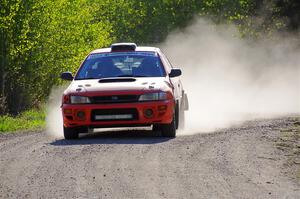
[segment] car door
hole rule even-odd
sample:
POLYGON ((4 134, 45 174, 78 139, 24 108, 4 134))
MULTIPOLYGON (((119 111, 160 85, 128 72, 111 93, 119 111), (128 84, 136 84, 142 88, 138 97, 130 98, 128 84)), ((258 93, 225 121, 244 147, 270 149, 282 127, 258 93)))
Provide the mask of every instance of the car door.
MULTIPOLYGON (((171 78, 168 76, 172 85, 173 85, 173 90, 176 101, 180 106, 182 98, 183 92, 183 88, 182 83, 180 77, 180 76, 171 78)), ((170 70, 174 67, 172 65, 166 56, 161 52, 160 55, 163 63, 166 69, 166 71, 168 74, 172 71, 170 70)))

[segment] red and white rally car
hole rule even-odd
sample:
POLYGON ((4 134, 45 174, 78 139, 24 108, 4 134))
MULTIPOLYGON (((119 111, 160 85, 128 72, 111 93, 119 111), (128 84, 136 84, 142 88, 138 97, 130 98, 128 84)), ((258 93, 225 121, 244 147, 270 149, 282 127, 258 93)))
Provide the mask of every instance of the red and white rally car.
POLYGON ((162 136, 169 137, 176 137, 176 129, 184 126, 184 111, 188 109, 188 100, 179 77, 182 73, 180 69, 174 68, 159 48, 151 47, 139 47, 133 43, 117 43, 108 48, 98 49, 91 52, 85 59, 74 77, 70 72, 65 72, 60 75, 62 79, 72 81, 69 87, 65 90, 62 100, 62 108, 64 132, 65 139, 75 139, 79 137, 79 133, 88 133, 89 129, 98 128, 118 127, 153 126, 153 131, 160 131, 162 136))

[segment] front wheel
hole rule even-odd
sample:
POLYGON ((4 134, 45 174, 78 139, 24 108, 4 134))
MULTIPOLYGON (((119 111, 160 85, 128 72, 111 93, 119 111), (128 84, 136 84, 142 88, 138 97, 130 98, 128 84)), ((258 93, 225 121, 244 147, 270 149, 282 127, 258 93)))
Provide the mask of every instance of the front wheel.
POLYGON ((173 120, 170 124, 163 124, 161 127, 162 136, 165 137, 176 137, 176 123, 174 119, 173 120))
POLYGON ((77 129, 78 128, 72 128, 64 127, 64 138, 67 140, 74 139, 78 139, 79 137, 79 133, 77 129))

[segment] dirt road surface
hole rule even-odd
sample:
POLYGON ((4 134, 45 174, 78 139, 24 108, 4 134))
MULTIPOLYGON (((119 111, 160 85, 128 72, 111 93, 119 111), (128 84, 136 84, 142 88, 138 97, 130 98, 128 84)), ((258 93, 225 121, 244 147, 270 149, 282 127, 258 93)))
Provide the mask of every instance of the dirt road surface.
POLYGON ((282 118, 267 120, 251 121, 229 129, 224 129, 208 134, 199 134, 188 136, 179 136, 174 139, 169 139, 152 136, 150 131, 126 131, 99 133, 83 136, 79 140, 73 141, 57 140, 50 138, 44 133, 30 133, 7 135, 0 135, 0 198, 300 198, 300 186, 290 173, 286 163, 287 158, 282 151, 275 147, 274 140, 280 132, 279 128, 286 128, 296 120, 292 118, 282 118))

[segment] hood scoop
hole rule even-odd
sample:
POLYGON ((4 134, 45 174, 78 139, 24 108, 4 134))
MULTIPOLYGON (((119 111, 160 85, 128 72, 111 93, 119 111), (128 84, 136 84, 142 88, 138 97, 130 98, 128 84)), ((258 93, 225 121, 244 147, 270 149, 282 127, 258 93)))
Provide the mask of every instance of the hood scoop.
POLYGON ((123 77, 117 77, 115 78, 104 78, 99 80, 99 83, 111 83, 126 82, 135 82, 136 80, 135 78, 131 78, 125 77, 121 78, 123 77))

